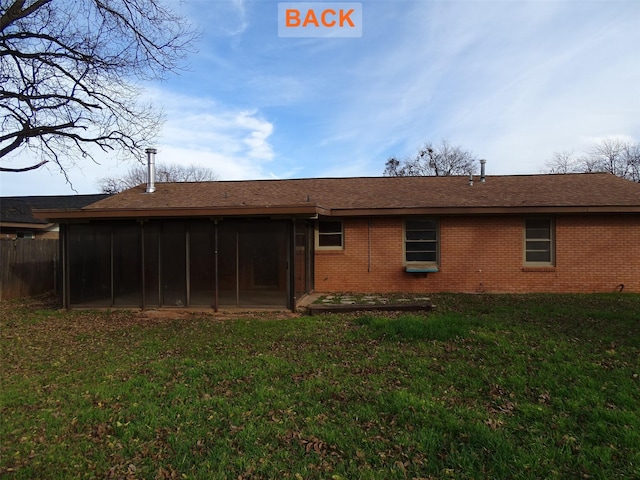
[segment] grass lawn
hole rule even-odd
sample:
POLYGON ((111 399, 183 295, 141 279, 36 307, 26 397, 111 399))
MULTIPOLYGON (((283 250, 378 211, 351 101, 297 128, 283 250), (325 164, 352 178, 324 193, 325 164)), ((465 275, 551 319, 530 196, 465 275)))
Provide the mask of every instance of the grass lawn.
POLYGON ((347 315, 275 318, 264 313, 251 318, 223 318, 205 314, 153 319, 136 312, 62 312, 33 301, 0 303, 0 478, 90 478, 207 479, 211 478, 378 479, 437 479, 640 478, 640 294, 604 295, 430 295, 438 309, 425 315, 347 315))

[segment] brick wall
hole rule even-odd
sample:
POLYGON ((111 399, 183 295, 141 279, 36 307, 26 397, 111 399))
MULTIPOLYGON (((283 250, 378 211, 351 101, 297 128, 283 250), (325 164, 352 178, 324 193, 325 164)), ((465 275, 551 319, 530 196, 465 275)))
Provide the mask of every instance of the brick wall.
POLYGON ((516 216, 488 217, 440 217, 440 272, 424 275, 405 273, 403 261, 403 219, 397 218, 344 219, 344 251, 315 251, 315 290, 321 292, 355 291, 360 292, 391 292, 395 291, 418 292, 609 292, 618 290, 624 284, 624 291, 640 292, 640 215, 557 215, 555 219, 556 262, 554 267, 524 267, 524 217, 516 216))

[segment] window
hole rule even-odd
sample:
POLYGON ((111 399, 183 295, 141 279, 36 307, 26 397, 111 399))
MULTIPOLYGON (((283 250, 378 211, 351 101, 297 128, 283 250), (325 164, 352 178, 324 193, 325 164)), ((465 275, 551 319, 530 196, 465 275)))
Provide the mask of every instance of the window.
POLYGON ((436 219, 412 219, 405 221, 405 262, 408 264, 437 264, 438 260, 438 223, 436 219))
POLYGON ((319 221, 318 225, 316 241, 316 247, 320 249, 332 249, 337 250, 343 248, 343 222, 339 220, 332 220, 330 221, 319 221))
POLYGON ((538 265, 550 266, 554 264, 554 226, 551 219, 525 219, 525 264, 538 265))

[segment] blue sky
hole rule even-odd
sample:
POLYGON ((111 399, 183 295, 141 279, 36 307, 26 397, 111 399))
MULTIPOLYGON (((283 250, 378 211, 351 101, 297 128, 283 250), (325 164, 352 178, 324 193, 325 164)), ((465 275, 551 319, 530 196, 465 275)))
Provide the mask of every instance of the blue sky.
MULTIPOLYGON (((445 1, 363 0, 362 5, 362 38, 282 38, 278 36, 278 2, 260 0, 168 0, 174 8, 189 18, 204 33, 184 72, 160 83, 146 85, 152 103, 163 110, 167 120, 157 142, 158 162, 207 165, 223 180, 381 175, 388 157, 407 158, 426 142, 445 139, 487 160, 487 174, 540 173, 555 151, 582 151, 598 140, 609 136, 640 141, 640 1, 445 1)), ((71 194, 75 193, 54 168, 27 173, 0 175, 1 195, 71 194)), ((98 165, 87 163, 69 172, 77 193, 97 193, 97 179, 124 171, 130 165, 104 155, 98 165)))

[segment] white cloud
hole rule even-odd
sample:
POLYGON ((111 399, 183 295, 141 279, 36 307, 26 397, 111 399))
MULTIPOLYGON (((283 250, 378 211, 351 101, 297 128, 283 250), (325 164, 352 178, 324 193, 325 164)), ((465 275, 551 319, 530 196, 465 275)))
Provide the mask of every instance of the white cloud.
MULTIPOLYGON (((158 150, 157 163, 175 163, 185 165, 195 164, 210 168, 222 180, 254 179, 271 177, 268 167, 275 155, 269 140, 274 130, 273 124, 262 117, 257 110, 240 109, 221 104, 211 99, 174 93, 157 89, 150 89, 148 93, 151 101, 164 107, 165 123, 155 146, 158 150)), ((82 164, 69 166, 67 170, 72 186, 67 184, 63 175, 54 166, 46 167, 28 173, 1 173, 0 178, 0 194, 5 196, 16 195, 44 195, 86 193, 97 193, 99 189, 97 184, 100 178, 117 176, 127 171, 132 165, 132 161, 123 161, 116 155, 107 155, 94 148, 97 163, 89 161, 82 164)))
POLYGON ((190 0, 184 2, 178 1, 171 7, 182 10, 182 14, 186 16, 192 24, 200 27, 207 35, 211 35, 223 37, 231 37, 238 36, 246 32, 250 25, 247 10, 247 5, 245 0, 205 0, 197 1, 190 0))
POLYGON ((490 161, 495 173, 536 173, 555 150, 581 149, 588 139, 609 134, 638 136, 640 112, 640 35, 637 29, 640 10, 634 3, 512 2, 401 2, 407 8, 406 16, 394 18, 395 31, 367 55, 361 56, 349 93, 343 96, 346 104, 337 114, 327 138, 339 137, 340 133, 353 132, 358 139, 357 152, 368 150, 372 158, 365 171, 381 174, 386 157, 384 148, 397 148, 386 153, 400 156, 411 155, 424 142, 444 138, 471 150, 490 161))
MULTIPOLYGON (((537 173, 555 151, 582 151, 599 138, 613 135, 640 140, 640 14, 640 2, 486 1, 425 2, 421 1, 365 2, 363 38, 353 39, 283 39, 277 37, 276 1, 189 0, 184 6, 203 29, 202 51, 192 58, 193 72, 172 79, 150 94, 154 103, 163 107, 167 119, 158 144, 158 162, 197 163, 211 168, 223 179, 305 176, 381 175, 387 157, 412 155, 425 141, 450 140, 487 159, 489 173, 537 173)), ((102 165, 85 164, 83 171, 72 172, 74 185, 95 185, 95 179, 128 168, 128 164, 100 159, 102 165)), ((48 189, 55 183, 46 169, 37 181, 39 190, 48 189)), ((31 177, 18 175, 15 182, 2 175, 3 190, 31 177)))
POLYGON ((211 99, 172 94, 171 92, 157 91, 152 95, 163 103, 166 120, 158 144, 158 162, 189 164, 194 163, 209 167, 223 180, 235 179, 262 178, 269 176, 265 169, 266 165, 273 159, 274 154, 270 141, 274 128, 272 123, 262 117, 258 111, 238 109, 221 104, 211 99))
POLYGON ((238 14, 238 23, 237 28, 229 31, 229 35, 237 35, 241 34, 245 32, 249 25, 247 18, 245 4, 244 0, 233 0, 232 3, 238 14))

